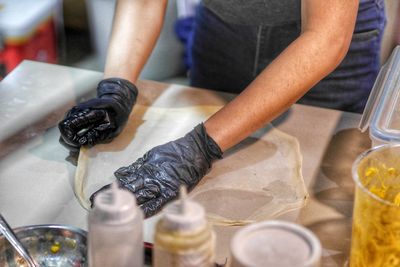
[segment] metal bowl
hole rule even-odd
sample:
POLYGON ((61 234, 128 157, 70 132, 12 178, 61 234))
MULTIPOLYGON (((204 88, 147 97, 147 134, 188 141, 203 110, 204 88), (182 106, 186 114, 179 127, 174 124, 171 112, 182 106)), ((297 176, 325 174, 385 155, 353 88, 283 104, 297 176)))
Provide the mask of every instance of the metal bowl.
MULTIPOLYGON (((86 239, 87 233, 81 229, 69 226, 59 225, 37 225, 33 226, 27 226, 13 229, 18 238, 31 255, 41 267, 82 267, 87 266, 87 245, 86 239)), ((0 235, 0 266, 5 267, 17 267, 28 266, 19 254, 13 248, 3 235, 0 235)))

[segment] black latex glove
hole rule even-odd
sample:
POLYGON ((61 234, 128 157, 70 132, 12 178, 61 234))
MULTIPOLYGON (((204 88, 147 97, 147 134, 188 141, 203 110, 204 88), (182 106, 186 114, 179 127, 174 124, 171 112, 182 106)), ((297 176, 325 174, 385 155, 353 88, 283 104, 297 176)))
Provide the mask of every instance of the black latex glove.
MULTIPOLYGON (((164 204, 178 196, 180 185, 185 185, 189 191, 191 190, 210 169, 214 160, 222 158, 222 151, 212 138, 206 134, 206 130, 203 124, 200 124, 191 131, 181 138, 153 148, 131 165, 119 169, 114 173, 120 186, 121 187, 130 191, 135 195, 137 202, 142 208, 146 217, 152 216, 160 210, 164 204)), ((93 194, 90 198, 93 206, 95 194, 103 190, 109 188, 109 184, 93 194)))
POLYGON ((78 150, 80 146, 85 145, 92 146, 96 144, 109 142, 121 132, 126 123, 133 106, 135 104, 138 93, 137 87, 127 80, 117 78, 103 79, 98 85, 97 90, 97 98, 89 100, 74 107, 67 113, 65 118, 58 125, 61 135, 59 142, 71 150, 71 151, 78 150))

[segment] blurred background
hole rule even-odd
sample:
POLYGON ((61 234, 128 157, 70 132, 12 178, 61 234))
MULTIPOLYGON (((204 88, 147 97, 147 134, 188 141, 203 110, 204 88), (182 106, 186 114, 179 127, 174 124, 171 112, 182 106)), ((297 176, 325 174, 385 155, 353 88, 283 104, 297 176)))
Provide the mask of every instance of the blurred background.
MULTIPOLYGON (((0 80, 24 59, 27 59, 75 67, 99 71, 103 69, 114 10, 115 0, 0 0, 0 80)), ((200 0, 169 0, 166 15, 164 27, 155 49, 140 78, 182 84, 187 84, 184 53, 185 35, 189 29, 190 24, 187 19, 191 17, 195 6, 200 0)), ((381 60, 384 63, 395 45, 400 43, 400 0, 385 0, 388 20, 384 36, 381 60)))

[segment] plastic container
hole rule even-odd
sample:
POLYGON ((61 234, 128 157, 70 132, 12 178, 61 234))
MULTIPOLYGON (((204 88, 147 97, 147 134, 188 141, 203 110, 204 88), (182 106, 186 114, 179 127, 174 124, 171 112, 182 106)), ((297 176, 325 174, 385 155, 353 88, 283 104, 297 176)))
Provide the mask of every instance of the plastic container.
POLYGON ((352 234, 352 240, 350 258, 350 267, 392 267, 399 266, 400 262, 400 241, 399 237, 400 205, 400 145, 382 145, 370 149, 359 155, 352 168, 352 173, 355 184, 355 198, 353 211, 352 234))
POLYGON ((370 95, 359 126, 360 130, 364 132, 369 126, 369 132, 373 147, 383 144, 391 144, 400 143, 400 46, 396 46, 385 65, 383 65, 376 80, 370 95))
POLYGON ((95 197, 94 208, 90 211, 88 221, 88 252, 89 266, 94 267, 112 266, 125 267, 143 267, 143 214, 140 208, 136 205, 136 201, 132 194, 125 190, 121 189, 114 183, 111 188, 100 193, 95 197))
POLYGON ((157 223, 154 241, 154 250, 153 267, 214 267, 215 236, 211 228, 206 219, 204 208, 199 204, 193 201, 186 199, 186 191, 181 189, 181 199, 173 202, 165 207, 161 220, 157 223))
POLYGON ((320 266, 321 252, 321 244, 315 235, 307 229, 297 224, 275 220, 271 220, 253 224, 245 227, 238 231, 234 236, 231 242, 231 267, 310 267, 320 266))
POLYGON ((35 1, 27 0, 0 0, 0 40, 2 44, 0 46, 0 67, 3 71, 2 76, 8 73, 13 69, 24 59, 32 60, 50 63, 57 63, 55 20, 55 15, 58 9, 60 0, 39 0, 35 1))

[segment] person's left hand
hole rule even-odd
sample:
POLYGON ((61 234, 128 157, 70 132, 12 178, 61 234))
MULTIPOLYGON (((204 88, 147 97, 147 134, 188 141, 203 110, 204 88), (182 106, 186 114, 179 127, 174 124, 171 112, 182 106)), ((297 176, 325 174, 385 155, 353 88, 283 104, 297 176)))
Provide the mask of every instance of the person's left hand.
POLYGON ((93 146, 100 143, 105 143, 109 142, 119 134, 126 124, 138 94, 138 90, 134 84, 127 80, 119 78, 109 78, 101 80, 97 87, 97 97, 77 105, 69 110, 64 118, 58 125, 60 132, 60 143, 72 152, 79 152, 80 146, 93 146))
MULTIPOLYGON (((178 196, 179 188, 182 183, 190 191, 210 169, 214 160, 222 158, 222 151, 212 138, 207 134, 204 125, 200 124, 183 137, 174 141, 155 147, 147 152, 144 156, 129 166, 120 168, 114 173, 120 186, 130 191, 135 195, 137 202, 142 208, 146 217, 152 216, 160 210, 168 201, 172 200, 178 196)), ((93 206, 95 194, 111 186, 107 185, 93 194, 90 198, 93 206)))

